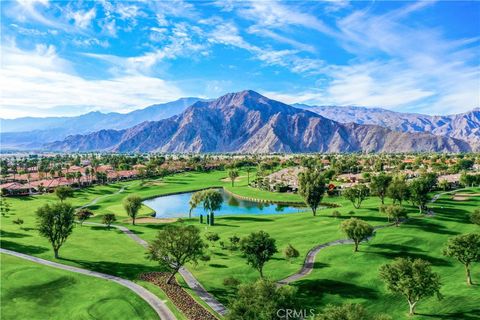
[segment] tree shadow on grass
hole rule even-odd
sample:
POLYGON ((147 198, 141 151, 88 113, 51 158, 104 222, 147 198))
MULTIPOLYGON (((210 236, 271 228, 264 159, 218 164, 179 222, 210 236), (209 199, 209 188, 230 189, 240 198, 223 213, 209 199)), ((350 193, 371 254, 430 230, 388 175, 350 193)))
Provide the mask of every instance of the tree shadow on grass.
POLYGON ((81 266, 82 268, 99 272, 117 276, 125 279, 134 280, 138 278, 141 273, 152 272, 165 271, 159 266, 149 266, 142 264, 124 263, 108 261, 89 261, 85 260, 73 259, 66 258, 61 256, 59 260, 67 261, 75 263, 81 266))
POLYGON ((298 288, 298 299, 306 303, 301 305, 312 304, 308 307, 318 307, 318 301, 325 294, 337 295, 343 298, 348 299, 362 298, 365 299, 372 300, 377 298, 377 292, 370 288, 356 285, 356 284, 341 281, 326 279, 308 279, 304 280, 299 280, 293 284, 298 288))
MULTIPOLYGON (((438 258, 427 255, 422 253, 414 252, 409 251, 410 246, 405 246, 406 248, 402 250, 400 245, 394 245, 393 247, 395 251, 372 251, 364 250, 365 253, 367 253, 379 255, 391 260, 399 257, 404 258, 421 259, 429 262, 433 265, 438 266, 451 266, 452 264, 451 262, 445 259, 438 258)), ((385 248, 389 247, 385 244, 385 248)))
POLYGON ((445 208, 441 209, 437 209, 437 213, 434 218, 443 221, 448 221, 466 224, 470 224, 470 213, 466 210, 455 208, 445 208))
POLYGON ((227 224, 215 222, 215 226, 220 226, 224 227, 237 228, 241 226, 231 224, 227 224))
POLYGON ((222 252, 214 252, 213 254, 217 256, 226 256, 228 255, 222 252))
POLYGON ((145 227, 150 229, 161 230, 167 226, 168 225, 170 224, 142 224, 142 227, 145 227))
POLYGON ((218 220, 236 221, 245 221, 264 222, 271 222, 275 220, 273 219, 260 217, 244 216, 235 217, 233 216, 228 216, 226 217, 222 217, 218 220))
POLYGON ((76 281, 73 277, 67 276, 62 276, 54 280, 39 284, 22 286, 8 290, 3 298, 7 301, 10 301, 14 299, 24 299, 28 300, 33 301, 40 306, 43 306, 51 304, 54 304, 65 294, 61 291, 70 287, 76 283, 76 281))
POLYGON ((15 197, 15 199, 22 201, 28 201, 35 200, 36 198, 32 196, 22 196, 18 197, 15 197))
POLYGON ((397 252, 413 252, 411 251, 417 252, 422 251, 422 250, 416 247, 403 245, 397 244, 385 243, 381 243, 379 244, 372 244, 368 246, 370 247, 377 248, 381 249, 394 251, 397 252))
POLYGON ((31 235, 21 233, 11 232, 3 230, 0 230, 0 237, 11 238, 20 238, 31 237, 31 235))
POLYGON ((332 266, 331 265, 327 263, 324 263, 316 261, 316 262, 313 263, 312 268, 315 269, 319 269, 324 268, 332 266))
POLYGON ((5 249, 11 250, 31 255, 43 253, 49 251, 47 248, 39 246, 29 245, 20 244, 18 243, 5 240, 1 240, 0 242, 0 246, 5 249))
POLYGON ((444 226, 440 224, 436 223, 431 220, 423 219, 419 220, 417 220, 413 223, 409 223, 408 226, 410 228, 415 228, 420 229, 425 232, 429 232, 439 234, 457 235, 459 233, 448 229, 444 226))
POLYGON ((228 266, 221 264, 217 264, 213 263, 215 264, 209 264, 210 267, 217 268, 228 268, 228 266))

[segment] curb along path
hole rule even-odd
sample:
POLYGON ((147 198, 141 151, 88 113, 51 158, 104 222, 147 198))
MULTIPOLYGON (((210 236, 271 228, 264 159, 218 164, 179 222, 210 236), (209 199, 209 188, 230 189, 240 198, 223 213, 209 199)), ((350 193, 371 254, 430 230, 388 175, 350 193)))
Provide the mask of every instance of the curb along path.
MULTIPOLYGON (((278 285, 286 285, 293 282, 298 280, 304 277, 312 272, 317 254, 323 249, 333 246, 338 245, 349 244, 353 244, 353 240, 347 239, 340 239, 318 245, 313 248, 308 252, 304 262, 300 271, 283 279, 278 281, 278 285)), ((433 203, 437 200, 443 195, 453 191, 444 192, 437 194, 431 199, 430 203, 433 203)), ((388 225, 379 226, 374 228, 374 232, 377 230, 392 226, 395 224, 386 224, 388 225)), ((425 216, 434 216, 435 214, 432 210, 431 213, 425 216)), ((370 239, 368 237, 367 241, 370 239)))
MULTIPOLYGON (((179 270, 179 272, 182 276, 189 287, 211 308, 222 316, 226 315, 227 311, 226 307, 222 304, 211 294, 206 290, 194 276, 193 274, 184 267, 179 270)), ((124 233, 133 240, 145 248, 148 248, 148 243, 144 240, 139 237, 133 232, 129 229, 123 226, 115 225, 110 226, 116 228, 124 233)), ((85 225, 92 225, 105 226, 104 224, 91 222, 84 222, 85 225)))
POLYGON ((131 281, 124 279, 115 276, 79 268, 54 262, 17 252, 1 248, 0 249, 0 253, 8 254, 20 258, 44 265, 81 274, 99 278, 117 283, 131 290, 148 303, 155 311, 162 320, 175 320, 176 318, 163 301, 158 297, 143 287, 131 281))

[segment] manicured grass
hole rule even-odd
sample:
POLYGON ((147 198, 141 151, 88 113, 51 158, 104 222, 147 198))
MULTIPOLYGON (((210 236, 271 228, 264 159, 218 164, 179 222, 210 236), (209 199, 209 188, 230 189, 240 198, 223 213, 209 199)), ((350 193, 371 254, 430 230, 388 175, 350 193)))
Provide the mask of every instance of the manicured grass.
POLYGON ((6 320, 13 319, 95 319, 158 319, 157 314, 146 302, 128 289, 106 280, 98 279, 38 264, 8 255, 1 254, 1 286, 0 295, 2 303, 1 318, 6 320))
MULTIPOLYGON (((103 227, 85 225, 81 226, 77 225, 69 238, 60 250, 60 259, 56 260, 53 257, 53 251, 48 241, 39 235, 36 229, 36 223, 35 210, 40 206, 46 203, 56 201, 52 195, 42 195, 29 197, 9 198, 12 209, 8 217, 1 217, 0 244, 4 248, 32 255, 70 265, 114 275, 138 282, 139 284, 145 285, 136 278, 141 273, 161 270, 157 264, 145 258, 145 249, 119 231, 113 228, 109 230, 103 227), (21 227, 12 223, 17 218, 23 219, 24 223, 21 227)), ((102 186, 97 190, 91 187, 89 194, 86 189, 75 193, 75 198, 67 200, 77 205, 87 202, 105 190, 110 189, 114 191, 119 190, 114 186, 107 187, 102 186)), ((165 299, 164 293, 158 290, 160 298, 165 299)))
MULTIPOLYGON (((479 303, 478 289, 472 293, 464 284, 462 265, 441 256, 441 248, 452 233, 463 233, 476 230, 466 219, 466 212, 480 206, 478 196, 470 201, 454 201, 446 195, 436 202, 434 210, 439 213, 434 217, 420 217, 416 207, 405 204, 412 220, 398 228, 394 227, 380 230, 374 239, 360 247, 361 252, 354 255, 351 246, 336 246, 320 252, 313 272, 310 276, 295 283, 302 298, 302 307, 320 308, 328 303, 361 302, 373 311, 390 314, 399 320, 406 314, 406 305, 402 299, 389 295, 378 279, 378 269, 380 265, 389 261, 395 256, 415 256, 429 258, 432 262, 445 261, 440 264, 434 264, 434 269, 442 274, 447 303, 439 303, 431 299, 419 305, 419 312, 450 314, 458 313, 466 319, 475 310, 473 306, 479 303), (459 275, 456 283, 453 279, 455 274, 459 275)), ((319 210, 316 218, 309 212, 294 214, 218 216, 214 227, 199 224, 196 219, 179 222, 199 226, 203 235, 207 231, 219 233, 222 242, 229 243, 228 238, 234 235, 243 237, 254 231, 264 230, 276 239, 279 251, 265 267, 265 275, 275 280, 281 279, 299 270, 305 255, 315 245, 345 237, 339 230, 340 221, 350 218, 350 211, 354 211, 354 217, 361 218, 376 226, 386 224, 386 218, 378 213, 380 201, 375 197, 368 198, 358 210, 342 197, 325 197, 324 201, 339 204, 340 208, 319 210), (284 260, 282 251, 290 243, 300 251, 300 257, 291 262, 284 260), (341 216, 338 220, 330 216, 333 210, 341 211, 341 216)), ((167 194, 223 186, 235 193, 248 197, 280 201, 300 201, 299 195, 274 193, 247 188, 245 174, 231 187, 225 171, 215 171, 208 173, 185 173, 167 177, 160 180, 130 181, 108 186, 99 186, 77 191, 74 198, 67 200, 77 206, 87 204, 97 197, 104 196, 90 207, 97 215, 91 220, 99 221, 104 213, 115 213, 120 219, 120 224, 127 219, 120 202, 128 195, 134 193, 146 198, 167 194), (113 194, 123 186, 127 186, 123 193, 113 194)), ((61 262, 133 279, 141 272, 158 271, 158 265, 144 258, 144 249, 123 234, 115 230, 108 231, 101 227, 76 227, 74 232, 60 252, 61 262)), ((13 208, 11 217, 2 217, 1 238, 3 247, 53 260, 53 254, 48 243, 33 229, 35 225, 35 209, 46 202, 54 201, 53 194, 31 197, 9 199, 13 208), (11 222, 18 217, 25 219, 24 230, 11 222)), ((254 281, 259 274, 246 264, 238 251, 222 250, 217 242, 206 250, 212 259, 207 263, 201 262, 196 266, 188 266, 204 287, 225 304, 234 293, 223 285, 223 278, 234 276, 243 282, 254 281)), ((156 234, 166 224, 145 224, 134 226, 124 224, 146 240, 152 240, 156 234)), ((473 277, 479 279, 478 267, 474 267, 473 277)), ((147 214, 151 211, 145 207, 141 214, 147 214)))
POLYGON ((407 319, 408 305, 405 298, 389 294, 378 276, 378 270, 381 265, 390 262, 396 257, 404 257, 421 258, 431 262, 434 271, 440 273, 443 285, 441 291, 445 298, 439 302, 435 297, 419 302, 416 319, 480 319, 480 267, 478 263, 473 266, 472 275, 476 285, 467 288, 463 265, 442 255, 442 249, 448 238, 460 234, 480 231, 478 227, 469 222, 467 214, 480 206, 480 197, 472 197, 471 201, 459 203, 450 199, 450 195, 443 195, 433 206, 436 213, 435 217, 424 217, 412 219, 400 227, 379 230, 373 240, 368 243, 362 244, 358 253, 352 253, 352 246, 341 246, 331 247, 321 251, 317 257, 314 271, 307 277, 295 283, 302 298, 302 306, 309 308, 318 308, 330 303, 338 304, 348 302, 364 303, 372 312, 389 314, 394 319, 407 319))

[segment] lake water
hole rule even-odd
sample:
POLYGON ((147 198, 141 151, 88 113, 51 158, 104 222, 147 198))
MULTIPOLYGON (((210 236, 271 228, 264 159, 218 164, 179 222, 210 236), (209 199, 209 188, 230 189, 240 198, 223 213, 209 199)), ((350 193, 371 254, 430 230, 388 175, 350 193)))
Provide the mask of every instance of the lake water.
MULTIPOLYGON (((296 213, 307 210, 305 208, 268 203, 263 203, 244 200, 236 198, 220 189, 220 191, 224 199, 221 209, 215 212, 215 215, 255 214, 273 214, 296 213)), ((173 195, 163 196, 147 200, 142 203, 153 209, 156 213, 155 217, 159 218, 182 217, 188 217, 189 209, 190 209, 189 202, 193 192, 185 193, 173 195)), ((192 216, 196 217, 201 214, 205 215, 206 213, 201 206, 192 211, 192 216)))

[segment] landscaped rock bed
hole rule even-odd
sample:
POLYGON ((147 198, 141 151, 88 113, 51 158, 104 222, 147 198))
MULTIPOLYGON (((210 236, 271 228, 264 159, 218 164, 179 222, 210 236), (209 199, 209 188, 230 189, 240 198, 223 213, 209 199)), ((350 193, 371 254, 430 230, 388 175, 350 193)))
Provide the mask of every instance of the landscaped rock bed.
POLYGON ((172 279, 172 284, 167 284, 166 282, 170 274, 163 272, 153 272, 140 275, 140 279, 150 282, 160 287, 165 292, 168 297, 183 314, 190 320, 219 320, 197 302, 179 285, 175 279, 172 279))

